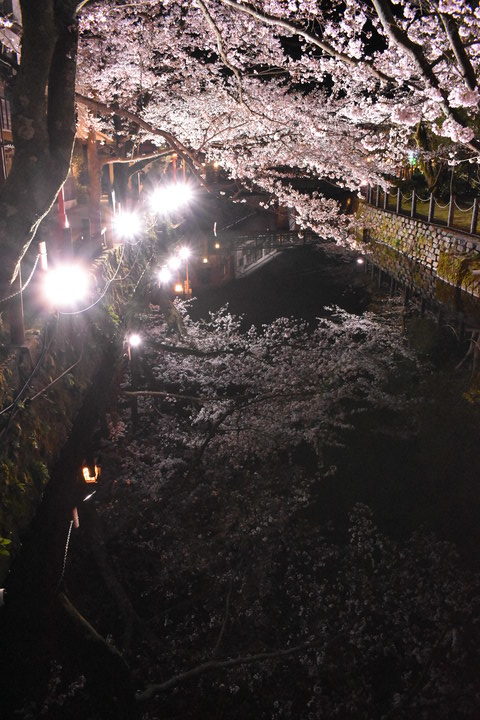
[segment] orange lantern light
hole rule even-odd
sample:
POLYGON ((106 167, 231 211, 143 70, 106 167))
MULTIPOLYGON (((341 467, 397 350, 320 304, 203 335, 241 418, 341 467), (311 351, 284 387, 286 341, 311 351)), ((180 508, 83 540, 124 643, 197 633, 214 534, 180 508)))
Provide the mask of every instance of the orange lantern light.
POLYGON ((82 467, 82 472, 85 483, 89 484, 96 483, 100 474, 101 470, 99 466, 94 465, 94 475, 90 475, 90 468, 86 465, 82 467))

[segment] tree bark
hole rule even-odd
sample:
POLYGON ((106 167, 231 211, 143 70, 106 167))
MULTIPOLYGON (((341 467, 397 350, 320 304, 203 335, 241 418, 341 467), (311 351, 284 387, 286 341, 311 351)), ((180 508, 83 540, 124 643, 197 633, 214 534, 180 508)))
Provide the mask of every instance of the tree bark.
POLYGON ((75 17, 75 5, 71 2, 57 3, 53 0, 21 0, 23 29, 21 65, 14 85, 12 104, 12 129, 15 152, 11 171, 0 193, 0 245, 2 252, 2 263, 0 267, 0 299, 9 294, 9 287, 18 273, 20 262, 27 251, 41 221, 51 207, 68 173, 75 135, 75 89, 76 55, 78 32, 75 17))

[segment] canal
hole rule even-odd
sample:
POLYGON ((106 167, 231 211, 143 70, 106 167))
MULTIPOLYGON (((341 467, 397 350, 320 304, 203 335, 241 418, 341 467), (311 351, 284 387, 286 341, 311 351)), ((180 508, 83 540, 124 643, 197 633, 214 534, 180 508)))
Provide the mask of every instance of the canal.
POLYGON ((354 429, 345 433, 343 447, 330 450, 328 460, 334 471, 318 491, 318 502, 309 511, 321 522, 329 520, 341 525, 353 503, 359 500, 372 506, 381 525, 387 532, 403 535, 423 526, 458 545, 467 561, 476 565, 480 562, 479 483, 476 465, 480 435, 479 410, 474 401, 478 393, 471 385, 472 366, 467 361, 458 368, 469 347, 470 328, 480 327, 480 301, 437 279, 425 268, 402 257, 402 272, 393 274, 392 268, 399 265, 398 253, 382 246, 381 265, 358 255, 329 246, 298 248, 281 253, 257 271, 239 281, 205 291, 192 306, 192 316, 199 318, 226 304, 231 312, 243 315, 245 327, 267 323, 280 316, 292 316, 311 322, 329 312, 326 308, 336 305, 354 314, 372 312, 393 318, 416 353, 421 365, 415 384, 405 388, 400 369, 397 378, 399 390, 415 399, 414 409, 395 430, 387 430, 389 418, 385 418, 385 432, 372 432, 372 417, 359 417, 354 429))

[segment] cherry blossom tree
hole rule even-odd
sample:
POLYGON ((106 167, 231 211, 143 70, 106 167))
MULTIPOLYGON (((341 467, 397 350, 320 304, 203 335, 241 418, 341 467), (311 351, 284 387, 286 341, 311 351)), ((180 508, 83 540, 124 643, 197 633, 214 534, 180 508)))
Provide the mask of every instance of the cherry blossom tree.
MULTIPOLYGON (((200 175, 204 159, 218 161, 228 173, 249 187, 262 188, 298 210, 300 223, 343 242, 349 231, 334 202, 292 191, 290 180, 292 170, 356 189, 365 181, 381 182, 405 162, 407 151, 417 139, 424 162, 478 162, 478 120, 479 16, 477 7, 457 0, 422 2, 403 0, 395 5, 389 0, 334 2, 268 0, 250 3, 233 0, 186 0, 179 2, 105 0, 80 3, 80 49, 77 88, 80 113, 89 112, 89 122, 111 132, 111 116, 122 115, 124 137, 134 141, 134 154, 146 138, 163 150, 179 152, 200 175)), ((53 0, 24 4, 23 59, 18 78, 16 98, 38 98, 33 119, 28 117, 27 138, 18 101, 15 105, 14 119, 17 156, 11 178, 4 189, 2 245, 5 249, 4 280, 10 278, 40 219, 49 208, 66 173, 74 119, 72 97, 75 61, 72 35, 74 4, 61 14, 53 0), (29 29, 48 28, 41 44, 29 29), (65 47, 57 42, 62 33, 71 40, 65 47)))
MULTIPOLYGON (((388 410, 370 416, 372 432, 390 416, 390 430, 397 431, 395 417, 411 408, 401 393, 392 392, 391 378, 403 363, 406 385, 411 389, 416 368, 397 330, 369 316, 359 319, 337 310, 311 327, 284 318, 261 328, 241 329, 240 320, 224 309, 202 322, 192 322, 182 305, 184 335, 175 338, 153 308, 142 316, 144 345, 135 390, 125 389, 125 399, 138 401, 138 417, 133 428, 128 403, 110 413, 110 439, 103 438, 103 479, 98 488, 99 504, 80 507, 82 542, 73 541, 73 557, 65 578, 72 596, 109 635, 108 650, 91 628, 76 632, 75 655, 89 662, 60 665, 58 654, 51 656, 51 680, 44 701, 31 706, 56 720, 75 708, 86 715, 132 718, 181 715, 192 720, 219 712, 225 717, 313 718, 323 715, 350 718, 426 718, 471 717, 478 704, 478 577, 463 569, 453 547, 421 532, 399 542, 378 530, 367 506, 355 505, 343 529, 318 520, 314 513, 320 486, 333 471, 322 460, 322 447, 343 441, 345 426, 352 425, 374 405, 388 410), (107 588, 99 606, 99 588, 107 588)), ((68 643, 71 636, 62 623, 59 643, 68 643)))
MULTIPOLYGON (((436 141, 438 152, 448 159, 459 154, 476 162, 478 151, 477 127, 478 119, 478 12, 464 3, 404 3, 393 5, 390 1, 341 3, 279 2, 238 3, 234 0, 201 1, 178 4, 93 4, 82 20, 85 36, 80 67, 80 82, 91 96, 93 89, 102 97, 138 113, 154 127, 170 131, 188 147, 220 162, 232 175, 271 191, 288 188, 288 182, 272 183, 272 168, 279 166, 294 168, 358 189, 360 182, 393 172, 405 160, 413 129, 420 123, 436 141), (102 49, 100 72, 96 71, 99 42, 102 49), (109 30, 114 19, 118 30, 113 39, 109 30)), ((292 205, 303 206, 302 219, 325 232, 335 213, 327 204, 322 218, 322 198, 312 203, 305 197, 290 197, 292 205)), ((432 143, 427 143, 426 156, 432 153, 432 143)))

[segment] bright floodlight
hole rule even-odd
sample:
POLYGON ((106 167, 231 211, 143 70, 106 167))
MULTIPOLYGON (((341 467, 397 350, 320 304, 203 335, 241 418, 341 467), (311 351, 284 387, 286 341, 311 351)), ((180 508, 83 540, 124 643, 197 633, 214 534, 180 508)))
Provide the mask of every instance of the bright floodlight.
POLYGON ((63 307, 75 304, 77 302, 82 300, 88 295, 90 279, 88 272, 79 265, 66 265, 64 266, 59 266, 47 272, 44 281, 44 292, 47 299, 50 303, 57 307, 63 307))
POLYGON ((178 251, 178 255, 181 260, 187 260, 191 256, 192 252, 189 247, 183 246, 178 251))
POLYGON ((120 237, 124 239, 131 239, 139 235, 142 231, 142 225, 140 217, 138 213, 125 211, 117 214, 114 218, 113 222, 115 233, 120 237))
POLYGON ((140 335, 135 333, 133 333, 127 338, 128 344, 129 342, 130 347, 137 347, 141 344, 142 340, 140 335))
POLYGON ((181 261, 180 257, 176 256, 172 256, 172 257, 168 259, 167 264, 168 268, 169 268, 173 271, 180 269, 181 261))
POLYGON ((357 264, 361 265, 364 264, 364 259, 362 257, 358 257, 356 260, 357 264))
POLYGON ((150 197, 150 205, 153 212, 160 214, 167 214, 176 210, 187 204, 192 199, 192 189, 187 185, 183 183, 177 183, 172 185, 160 187, 153 191, 150 197))
POLYGON ((172 273, 168 267, 164 266, 158 272, 158 279, 160 283, 161 284, 165 284, 171 281, 172 277, 172 273))

